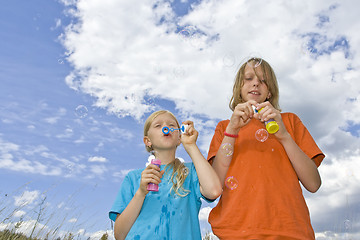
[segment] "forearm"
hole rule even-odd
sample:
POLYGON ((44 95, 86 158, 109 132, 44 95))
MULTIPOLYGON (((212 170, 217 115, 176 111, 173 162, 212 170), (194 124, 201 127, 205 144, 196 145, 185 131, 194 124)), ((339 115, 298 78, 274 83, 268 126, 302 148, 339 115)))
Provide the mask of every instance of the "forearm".
POLYGON ((203 196, 209 199, 216 199, 221 194, 222 190, 221 184, 217 175, 215 171, 207 161, 202 154, 196 144, 192 144, 190 145, 184 145, 185 149, 191 158, 194 164, 198 177, 200 185, 200 190, 203 196))
POLYGON ((114 235, 116 240, 121 240, 125 239, 127 235, 137 218, 139 214, 143 204, 146 195, 141 194, 138 190, 128 205, 122 213, 117 216, 114 227, 114 235))
POLYGON ((279 140, 282 144, 287 154, 296 173, 299 179, 303 185, 308 191, 312 192, 316 192, 319 188, 321 184, 321 179, 316 165, 314 161, 307 156, 300 148, 292 138, 289 133, 286 136, 279 140))
POLYGON ((231 163, 233 156, 235 140, 237 140, 235 138, 224 136, 223 140, 220 146, 216 155, 213 159, 212 166, 218 176, 222 186, 223 188, 228 169, 231 163))

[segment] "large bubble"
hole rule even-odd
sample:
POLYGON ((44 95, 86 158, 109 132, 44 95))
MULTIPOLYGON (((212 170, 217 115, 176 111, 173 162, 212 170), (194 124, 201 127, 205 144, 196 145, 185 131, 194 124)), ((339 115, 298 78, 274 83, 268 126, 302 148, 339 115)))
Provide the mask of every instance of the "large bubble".
POLYGON ((233 190, 237 188, 238 186, 238 181, 235 177, 231 176, 227 177, 229 178, 226 178, 225 182, 225 186, 231 190, 233 190))
POLYGON ((88 111, 87 107, 83 105, 80 105, 76 107, 75 111, 75 115, 80 118, 83 118, 87 116, 88 112, 88 111))
POLYGON ((233 155, 234 147, 229 143, 225 143, 221 144, 220 148, 226 156, 231 156, 233 155))
POLYGON ((268 138, 268 133, 266 129, 260 128, 262 129, 257 130, 255 133, 255 137, 258 141, 263 142, 265 142, 268 138))

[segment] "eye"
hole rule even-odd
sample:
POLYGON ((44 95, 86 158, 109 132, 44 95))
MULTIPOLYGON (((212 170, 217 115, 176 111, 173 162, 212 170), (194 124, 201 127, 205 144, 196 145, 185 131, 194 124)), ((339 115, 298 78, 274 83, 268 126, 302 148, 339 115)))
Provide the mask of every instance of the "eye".
POLYGON ((247 77, 246 79, 245 77, 245 80, 250 81, 253 79, 251 77, 247 77))

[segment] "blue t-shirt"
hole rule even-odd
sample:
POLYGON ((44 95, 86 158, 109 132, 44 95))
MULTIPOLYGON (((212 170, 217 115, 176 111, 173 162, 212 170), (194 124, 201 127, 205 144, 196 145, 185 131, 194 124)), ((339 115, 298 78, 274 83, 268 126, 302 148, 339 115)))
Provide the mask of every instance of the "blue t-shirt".
MULTIPOLYGON (((200 190, 199 182, 195 168, 192 162, 190 163, 184 163, 187 168, 188 174, 183 185, 184 188, 191 191, 184 197, 178 196, 171 188, 173 184, 171 180, 172 169, 167 169, 162 177, 158 192, 149 192, 146 196, 141 210, 137 218, 127 236, 125 240, 140 240, 144 239, 161 240, 176 240, 193 239, 191 240, 201 239, 201 235, 198 215, 201 205, 201 198, 210 201, 201 195, 200 190)), ((140 186, 141 172, 145 169, 139 169, 128 173, 123 182, 117 197, 109 214, 110 219, 115 221, 118 213, 120 215, 127 206, 140 186)), ((160 169, 163 170, 166 165, 161 165, 160 169)))

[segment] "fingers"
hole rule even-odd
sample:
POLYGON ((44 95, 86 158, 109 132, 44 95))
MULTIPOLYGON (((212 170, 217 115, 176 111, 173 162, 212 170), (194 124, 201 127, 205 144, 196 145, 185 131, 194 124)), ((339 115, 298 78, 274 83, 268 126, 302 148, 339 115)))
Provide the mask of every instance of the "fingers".
POLYGON ((238 104, 235 108, 233 114, 234 114, 239 117, 244 121, 242 122, 246 122, 253 117, 254 113, 252 106, 252 105, 256 104, 258 104, 254 101, 251 100, 247 102, 242 104, 238 104))
POLYGON ((257 117, 259 120, 264 121, 269 121, 267 120, 272 119, 276 118, 277 115, 280 115, 280 111, 279 111, 272 106, 270 102, 267 101, 257 105, 256 109, 259 111, 258 114, 259 115, 254 117, 257 117))
POLYGON ((141 182, 146 185, 151 182, 152 183, 159 184, 161 181, 162 176, 164 172, 165 171, 160 171, 160 169, 158 166, 151 164, 149 164, 144 170, 141 175, 141 182))
POLYGON ((194 127, 194 125, 193 121, 187 120, 181 123, 184 125, 187 125, 185 132, 182 134, 189 135, 195 135, 197 134, 197 130, 194 127))

